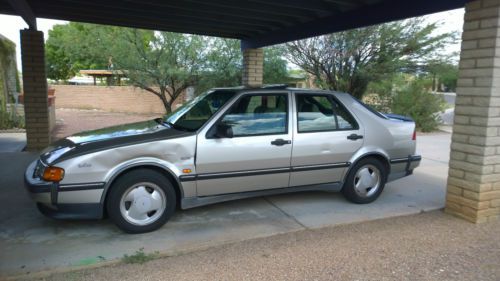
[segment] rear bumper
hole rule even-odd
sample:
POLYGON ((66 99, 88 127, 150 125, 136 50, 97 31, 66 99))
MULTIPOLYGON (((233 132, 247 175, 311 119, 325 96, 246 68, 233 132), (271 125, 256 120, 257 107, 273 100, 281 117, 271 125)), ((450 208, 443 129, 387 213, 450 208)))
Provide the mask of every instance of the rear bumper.
POLYGON ((105 184, 95 183, 76 185, 61 185, 57 183, 46 182, 33 177, 37 162, 35 161, 29 165, 25 173, 24 182, 25 187, 31 198, 35 201, 40 212, 46 216, 58 219, 99 219, 103 217, 103 205, 100 201, 100 197, 105 184))
POLYGON ((388 182, 413 174, 413 170, 419 166, 422 158, 420 155, 409 155, 408 157, 391 159, 390 162, 391 167, 391 171, 388 178, 388 182))

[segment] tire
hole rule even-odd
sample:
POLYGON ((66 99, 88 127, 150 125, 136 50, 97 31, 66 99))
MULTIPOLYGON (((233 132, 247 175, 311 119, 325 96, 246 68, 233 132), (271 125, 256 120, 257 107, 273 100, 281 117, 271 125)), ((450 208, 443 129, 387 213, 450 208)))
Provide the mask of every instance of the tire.
POLYGON ((164 225, 170 218, 173 214, 176 208, 176 195, 175 190, 171 182, 162 174, 153 170, 147 169, 137 169, 129 172, 121 176, 115 181, 111 187, 107 198, 106 205, 107 212, 111 220, 121 229, 125 232, 134 234, 154 231, 164 225))
POLYGON ((387 179, 387 170, 383 164, 378 160, 374 158, 364 158, 355 164, 350 171, 347 177, 341 192, 348 201, 359 204, 365 204, 370 203, 377 199, 383 190, 387 179))

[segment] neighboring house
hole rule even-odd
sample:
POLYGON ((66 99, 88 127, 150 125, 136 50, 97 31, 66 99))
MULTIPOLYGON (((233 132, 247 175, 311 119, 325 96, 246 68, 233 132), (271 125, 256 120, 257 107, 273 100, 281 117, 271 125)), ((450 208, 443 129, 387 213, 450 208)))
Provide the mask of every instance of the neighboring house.
POLYGON ((308 88, 312 89, 317 88, 314 83, 314 76, 308 73, 304 72, 300 70, 293 70, 288 73, 288 79, 287 83, 290 87, 301 88, 308 88))
POLYGON ((17 90, 16 82, 17 72, 16 56, 15 47, 16 47, 14 43, 5 37, 0 34, 0 97, 2 105, 11 102, 17 90))

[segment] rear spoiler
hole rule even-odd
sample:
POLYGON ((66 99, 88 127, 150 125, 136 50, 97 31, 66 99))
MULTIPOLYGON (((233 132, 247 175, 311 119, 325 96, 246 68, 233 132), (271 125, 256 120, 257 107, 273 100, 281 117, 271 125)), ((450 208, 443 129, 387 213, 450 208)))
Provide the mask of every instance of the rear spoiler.
POLYGON ((414 120, 410 117, 395 114, 387 113, 383 113, 383 115, 390 119, 403 121, 406 122, 414 122, 414 120))

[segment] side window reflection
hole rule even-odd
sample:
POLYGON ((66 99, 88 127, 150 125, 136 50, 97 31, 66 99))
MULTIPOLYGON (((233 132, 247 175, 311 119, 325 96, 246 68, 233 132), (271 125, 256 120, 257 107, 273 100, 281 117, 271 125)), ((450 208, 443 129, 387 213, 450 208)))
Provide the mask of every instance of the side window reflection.
POLYGON ((284 94, 263 94, 261 95, 250 95, 242 97, 229 111, 223 118, 222 122, 232 127, 233 134, 235 137, 244 136, 278 134, 283 134, 287 132, 287 96, 284 94))

